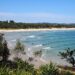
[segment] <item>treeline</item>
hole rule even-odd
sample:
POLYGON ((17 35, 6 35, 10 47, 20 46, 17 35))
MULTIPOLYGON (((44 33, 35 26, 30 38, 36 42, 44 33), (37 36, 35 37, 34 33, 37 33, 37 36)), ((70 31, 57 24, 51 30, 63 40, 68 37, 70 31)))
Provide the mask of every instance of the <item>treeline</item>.
POLYGON ((12 21, 14 20, 9 20, 11 21, 0 21, 0 28, 11 28, 16 29, 14 28, 18 29, 22 29, 33 28, 75 28, 75 24, 67 24, 63 23, 65 24, 53 23, 27 23, 17 22, 19 23, 12 21))

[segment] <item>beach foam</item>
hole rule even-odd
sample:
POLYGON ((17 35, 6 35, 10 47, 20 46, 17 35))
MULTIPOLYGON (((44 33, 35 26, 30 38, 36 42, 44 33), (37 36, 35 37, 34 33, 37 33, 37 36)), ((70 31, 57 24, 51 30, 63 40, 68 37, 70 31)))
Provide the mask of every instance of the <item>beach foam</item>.
POLYGON ((35 45, 34 47, 42 47, 44 45, 41 44, 37 44, 39 45, 35 45))
POLYGON ((31 35, 29 36, 27 37, 29 38, 35 38, 35 35, 31 35))
POLYGON ((48 50, 52 48, 50 47, 44 47, 46 48, 42 48, 48 50))

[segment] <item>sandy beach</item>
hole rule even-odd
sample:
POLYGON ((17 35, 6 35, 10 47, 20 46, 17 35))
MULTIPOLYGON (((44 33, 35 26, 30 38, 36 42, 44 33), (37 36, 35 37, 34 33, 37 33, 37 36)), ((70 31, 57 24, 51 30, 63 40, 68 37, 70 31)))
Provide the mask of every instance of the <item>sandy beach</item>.
POLYGON ((75 30, 75 28, 50 28, 52 29, 46 28, 42 28, 38 29, 0 29, 0 32, 17 32, 30 31, 45 31, 58 30, 75 30))

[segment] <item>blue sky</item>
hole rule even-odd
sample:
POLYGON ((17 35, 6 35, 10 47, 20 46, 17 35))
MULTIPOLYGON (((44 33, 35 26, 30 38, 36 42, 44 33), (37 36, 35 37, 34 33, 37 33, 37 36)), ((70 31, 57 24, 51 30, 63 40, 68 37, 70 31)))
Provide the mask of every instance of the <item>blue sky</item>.
POLYGON ((13 20, 19 22, 35 22, 33 23, 41 22, 56 23, 75 23, 75 0, 0 0, 0 20, 13 20))

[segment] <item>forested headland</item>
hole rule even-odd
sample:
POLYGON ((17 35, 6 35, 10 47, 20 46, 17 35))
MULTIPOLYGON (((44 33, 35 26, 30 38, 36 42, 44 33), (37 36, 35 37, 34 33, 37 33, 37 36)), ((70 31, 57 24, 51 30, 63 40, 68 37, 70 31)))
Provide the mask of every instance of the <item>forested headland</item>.
POLYGON ((75 28, 75 24, 73 23, 69 24, 63 23, 28 23, 16 22, 12 20, 8 21, 0 21, 0 28, 3 29, 1 28, 10 29, 23 29, 36 28, 75 28))

